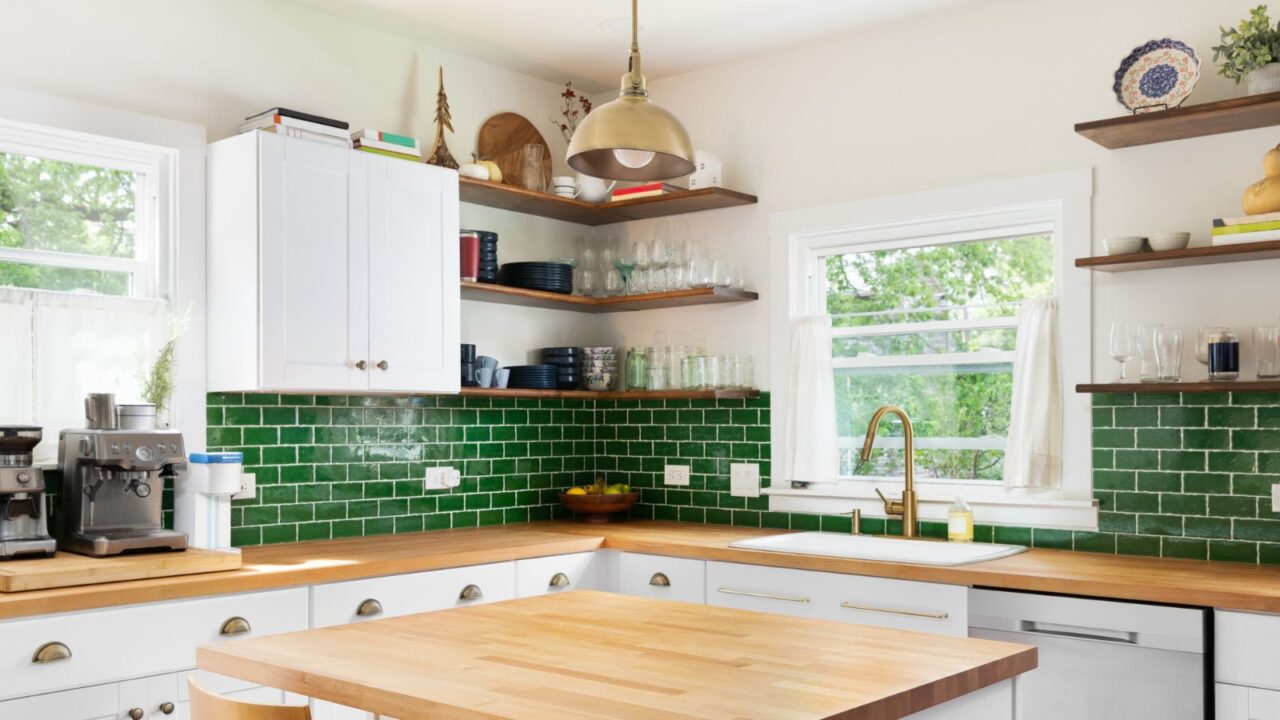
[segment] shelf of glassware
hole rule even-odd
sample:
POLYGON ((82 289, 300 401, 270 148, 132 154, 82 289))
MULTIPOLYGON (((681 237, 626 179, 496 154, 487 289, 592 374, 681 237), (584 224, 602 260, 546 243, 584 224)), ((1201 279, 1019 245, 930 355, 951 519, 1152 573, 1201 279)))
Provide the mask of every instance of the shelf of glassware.
POLYGON ((549 389, 501 388, 468 388, 461 388, 460 394, 464 396, 477 397, 506 398, 604 399, 642 399, 657 400, 680 399, 709 399, 713 400, 734 399, 746 399, 758 397, 761 392, 757 389, 670 390, 654 391, 642 390, 624 391, 555 390, 549 389))
POLYGON ((520 288, 494 284, 462 281, 461 286, 461 298, 467 300, 590 313, 607 313, 756 301, 760 296, 754 292, 724 287, 699 288, 621 296, 596 298, 520 288))
POLYGON ((1099 393, 1216 393, 1239 392, 1280 392, 1280 380, 1256 380, 1252 381, 1206 381, 1172 382, 1114 383, 1077 384, 1075 392, 1084 394, 1099 393))

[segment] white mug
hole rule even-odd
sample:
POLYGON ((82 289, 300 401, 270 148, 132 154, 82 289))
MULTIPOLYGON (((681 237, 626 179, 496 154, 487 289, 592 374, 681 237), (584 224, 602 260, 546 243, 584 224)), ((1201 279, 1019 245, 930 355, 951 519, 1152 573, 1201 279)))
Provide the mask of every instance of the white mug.
POLYGON ((576 198, 580 192, 576 186, 575 179, 570 176, 557 176, 552 178, 552 185, 554 194, 561 197, 570 198, 576 198))
POLYGON ((577 177, 578 197, 584 201, 593 202, 603 202, 608 200, 610 193, 616 184, 616 180, 607 184, 602 179, 579 173, 577 177))

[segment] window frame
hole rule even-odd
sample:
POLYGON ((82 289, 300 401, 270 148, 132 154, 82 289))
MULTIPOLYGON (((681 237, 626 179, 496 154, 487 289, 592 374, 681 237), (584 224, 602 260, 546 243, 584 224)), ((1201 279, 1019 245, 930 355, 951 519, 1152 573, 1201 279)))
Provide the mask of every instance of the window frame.
MULTIPOLYGON (((1074 267, 1074 258, 1088 255, 1091 244, 1092 169, 1082 169, 1025 178, 855 201, 828 206, 775 213, 770 216, 772 288, 777 298, 771 313, 772 462, 774 468, 783 468, 789 363, 789 335, 793 318, 826 312, 825 273, 818 259, 839 249, 876 250, 921 246, 924 238, 941 238, 950 243, 1018 234, 1029 228, 1051 229, 1054 237, 1055 294, 1060 300, 1060 330, 1071 342, 1062 342, 1063 454, 1063 486, 1055 490, 1008 490, 1000 483, 977 480, 918 483, 922 519, 943 519, 956 494, 963 493, 983 522, 1096 530, 1097 510, 1092 491, 1091 407, 1088 396, 1074 393, 1075 384, 1089 382, 1091 362, 1091 277, 1087 270, 1074 267)), ((862 479, 814 484, 799 490, 774 471, 774 486, 766 489, 772 510, 799 512, 848 512, 851 503, 869 516, 883 516, 876 488, 891 496, 901 494, 901 479, 876 480, 862 479)))

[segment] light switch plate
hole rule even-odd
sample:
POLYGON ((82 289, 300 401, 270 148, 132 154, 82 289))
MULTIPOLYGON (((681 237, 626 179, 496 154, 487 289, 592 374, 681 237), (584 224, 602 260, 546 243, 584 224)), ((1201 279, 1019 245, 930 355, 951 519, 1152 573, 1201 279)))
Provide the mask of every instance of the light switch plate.
POLYGON ((730 465, 731 496, 748 497, 758 497, 760 493, 760 480, 759 465, 754 463, 735 463, 730 465))
POLYGON ((231 496, 231 500, 248 499, 252 499, 256 497, 256 473, 241 473, 241 491, 231 496))
POLYGON ((666 465, 664 469, 664 484, 674 486, 688 486, 690 483, 690 466, 684 465, 666 465))
POLYGON ((1272 484, 1271 506, 1272 512, 1280 512, 1280 483, 1272 484))
POLYGON ((432 467, 426 469, 424 480, 424 488, 429 490, 438 489, 445 489, 460 486, 460 475, 459 471, 452 467, 448 466, 442 467, 432 467))

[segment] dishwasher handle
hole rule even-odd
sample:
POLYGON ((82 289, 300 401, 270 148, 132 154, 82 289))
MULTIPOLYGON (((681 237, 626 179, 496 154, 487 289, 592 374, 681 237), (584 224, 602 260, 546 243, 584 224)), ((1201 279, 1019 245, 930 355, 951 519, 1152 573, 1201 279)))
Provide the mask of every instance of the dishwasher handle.
POLYGON ((1023 633, 1111 643, 1136 646, 1138 642, 1138 633, 1131 631, 1114 630, 1053 623, 1030 620, 1019 620, 1018 625, 1018 631, 1023 633))

